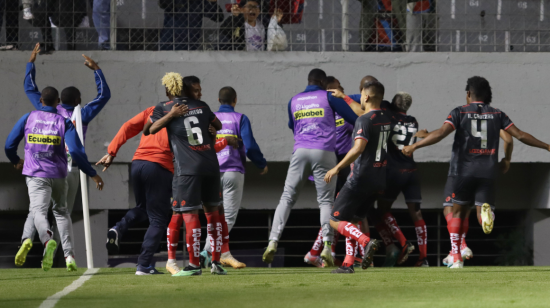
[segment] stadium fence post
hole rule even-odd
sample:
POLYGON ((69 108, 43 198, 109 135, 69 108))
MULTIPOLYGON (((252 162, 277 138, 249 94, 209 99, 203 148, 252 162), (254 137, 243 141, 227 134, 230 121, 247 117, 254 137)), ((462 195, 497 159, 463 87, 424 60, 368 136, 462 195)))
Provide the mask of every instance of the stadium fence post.
MULTIPOLYGON (((82 203, 83 213, 85 240, 86 252, 87 264, 87 268, 90 269, 94 268, 90 226, 88 190, 87 187, 87 177, 84 172, 80 171, 80 179, 81 187, 82 203)), ((80 105, 77 105, 74 110, 75 119, 77 132, 82 144, 84 144, 83 131, 81 112, 81 108, 80 105)))
POLYGON ((349 37, 348 33, 349 31, 348 27, 349 21, 348 10, 349 4, 348 6, 349 0, 341 0, 342 10, 342 51, 348 51, 349 48, 348 43, 349 37))
POLYGON ((119 1, 113 0, 112 0, 110 4, 110 50, 116 50, 117 42, 117 16, 116 18, 117 2, 119 1))

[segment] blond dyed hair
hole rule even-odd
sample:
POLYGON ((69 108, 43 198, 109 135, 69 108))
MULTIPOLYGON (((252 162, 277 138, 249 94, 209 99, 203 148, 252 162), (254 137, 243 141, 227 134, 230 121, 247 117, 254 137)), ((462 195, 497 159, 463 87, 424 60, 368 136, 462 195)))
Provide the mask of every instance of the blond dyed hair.
POLYGON ((405 92, 398 92, 394 97, 392 101, 393 104, 399 109, 405 112, 411 107, 412 103, 412 99, 411 95, 405 92))
POLYGON ((164 85, 167 91, 167 93, 173 96, 178 96, 182 95, 183 91, 183 77, 178 73, 172 72, 170 72, 165 74, 161 81, 162 81, 162 85, 164 85))

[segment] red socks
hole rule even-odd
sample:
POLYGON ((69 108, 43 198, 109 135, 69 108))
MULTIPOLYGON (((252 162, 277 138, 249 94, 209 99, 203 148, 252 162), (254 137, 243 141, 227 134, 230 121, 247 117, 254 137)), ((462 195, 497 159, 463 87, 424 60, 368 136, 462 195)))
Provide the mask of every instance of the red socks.
POLYGON ((461 218, 452 218, 449 223, 448 226, 448 231, 449 231, 452 248, 451 252, 453 256, 454 262, 459 261, 457 260, 463 261, 461 255, 460 251, 461 241, 461 231, 463 223, 461 218))
POLYGON ((394 238, 399 242, 401 246, 405 246, 407 241, 399 227, 396 221, 394 216, 390 213, 388 212, 383 215, 383 218, 386 224, 390 229, 394 238))
POLYGON ((461 243, 460 249, 462 250, 466 248, 467 246, 465 239, 469 228, 469 217, 466 217, 463 222, 462 226, 461 243))
POLYGON ((226 220, 225 221, 225 216, 226 215, 222 214, 218 216, 222 226, 222 245, 221 252, 222 254, 228 252, 229 252, 229 233, 226 220))
POLYGON ((322 228, 319 229, 318 235, 310 251, 310 255, 315 256, 320 256, 323 246, 323 239, 322 232, 322 228))
POLYGON ((205 213, 207 220, 207 232, 209 236, 212 249, 212 261, 220 261, 221 252, 221 248, 223 244, 222 233, 222 224, 219 220, 219 215, 218 211, 213 211, 215 212, 205 213))
POLYGON ((187 248, 189 255, 189 264, 193 265, 197 267, 200 266, 200 246, 201 230, 201 226, 198 214, 182 214, 186 227, 186 236, 187 248))
POLYGON ((352 223, 344 221, 341 221, 338 226, 338 230, 337 231, 341 234, 346 237, 350 237, 360 243, 360 245, 365 246, 369 243, 370 239, 369 237, 364 234, 355 226, 352 223))
POLYGON ((183 221, 182 215, 178 214, 172 216, 169 226, 167 230, 167 241, 168 255, 168 259, 176 260, 176 255, 179 239, 179 234, 183 221))
POLYGON ((378 232, 382 239, 386 247, 394 243, 393 242, 391 235, 391 232, 388 227, 384 222, 383 222, 376 225, 375 228, 378 232))
POLYGON ((346 237, 346 256, 343 263, 342 262, 342 266, 349 267, 353 266, 355 260, 357 241, 354 239, 350 237, 346 237))
POLYGON ((417 242, 419 250, 419 259, 425 259, 427 256, 427 228, 424 220, 419 220, 414 223, 415 225, 415 229, 417 236, 417 242))

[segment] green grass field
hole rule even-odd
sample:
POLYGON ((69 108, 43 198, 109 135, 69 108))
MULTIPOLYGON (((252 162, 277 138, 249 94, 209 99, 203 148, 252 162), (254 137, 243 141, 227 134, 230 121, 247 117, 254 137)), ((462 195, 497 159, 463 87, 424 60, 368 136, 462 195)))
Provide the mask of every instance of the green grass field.
MULTIPOLYGON (((134 276, 135 269, 102 269, 79 288, 61 299, 55 307, 146 307, 150 308, 185 307, 248 307, 252 308, 279 307, 448 307, 550 307, 550 267, 469 267, 462 270, 450 270, 446 268, 372 268, 365 271, 359 270, 353 275, 332 275, 329 270, 310 268, 285 268, 281 269, 251 268, 243 270, 229 270, 229 276, 215 276, 205 273, 198 277, 172 277, 168 275, 146 276, 134 276)), ((0 271, 0 307, 38 307, 48 297, 62 290, 80 276, 85 270, 80 268, 78 273, 68 273, 61 269, 52 269, 49 273, 38 269, 9 269, 0 271)))

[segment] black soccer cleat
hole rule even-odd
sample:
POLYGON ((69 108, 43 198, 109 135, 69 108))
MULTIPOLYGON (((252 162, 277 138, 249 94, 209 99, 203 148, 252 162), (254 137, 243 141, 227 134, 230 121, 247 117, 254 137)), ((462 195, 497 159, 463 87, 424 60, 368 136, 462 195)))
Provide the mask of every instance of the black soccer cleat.
POLYGON ((371 239, 370 241, 365 248, 364 254, 361 265, 362 269, 366 269, 372 264, 375 253, 379 250, 380 246, 379 240, 375 239, 371 239))
POLYGON ((405 262, 408 258, 410 253, 415 249, 415 246, 413 245, 409 242, 407 242, 401 249, 401 251, 397 259, 397 264, 400 265, 405 262))
POLYGON ((340 266, 340 267, 331 271, 332 274, 352 274, 354 273, 354 269, 353 266, 348 267, 346 266, 340 266))
POLYGON ((107 249, 109 254, 118 254, 119 251, 118 234, 116 230, 117 229, 111 228, 108 232, 106 246, 107 249))

